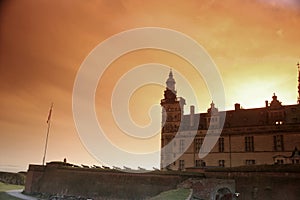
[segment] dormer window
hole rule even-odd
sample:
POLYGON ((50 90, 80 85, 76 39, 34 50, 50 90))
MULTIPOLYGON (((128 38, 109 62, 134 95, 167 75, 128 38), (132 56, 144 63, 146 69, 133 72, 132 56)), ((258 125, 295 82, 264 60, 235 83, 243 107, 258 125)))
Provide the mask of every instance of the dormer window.
POLYGON ((268 106, 267 110, 268 114, 268 118, 269 124, 271 124, 282 125, 285 120, 285 112, 284 108, 281 103, 282 102, 278 101, 277 97, 274 92, 272 103, 271 101, 269 108, 268 106))

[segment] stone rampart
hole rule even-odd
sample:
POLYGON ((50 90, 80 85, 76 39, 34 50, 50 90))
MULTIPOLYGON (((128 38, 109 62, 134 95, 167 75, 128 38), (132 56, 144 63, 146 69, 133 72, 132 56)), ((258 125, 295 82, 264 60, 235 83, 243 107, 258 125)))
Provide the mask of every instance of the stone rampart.
POLYGON ((164 191, 176 188, 179 183, 192 176, 203 177, 201 174, 195 175, 179 175, 175 173, 157 173, 153 172, 149 173, 128 173, 115 170, 95 169, 75 168, 66 166, 50 165, 44 166, 30 165, 27 174, 27 179, 24 192, 28 194, 36 194, 66 196, 81 196, 94 199, 104 197, 107 199, 144 199, 158 194, 164 191))
POLYGON ((300 196, 299 184, 300 182, 300 173, 295 170, 287 172, 281 171, 274 172, 268 171, 231 171, 223 171, 220 170, 216 171, 209 171, 205 172, 206 177, 208 178, 231 179, 235 180, 236 188, 236 192, 240 193, 239 200, 249 200, 247 199, 256 200, 261 200, 259 199, 268 200, 280 200, 284 199, 293 200, 298 200, 300 196))

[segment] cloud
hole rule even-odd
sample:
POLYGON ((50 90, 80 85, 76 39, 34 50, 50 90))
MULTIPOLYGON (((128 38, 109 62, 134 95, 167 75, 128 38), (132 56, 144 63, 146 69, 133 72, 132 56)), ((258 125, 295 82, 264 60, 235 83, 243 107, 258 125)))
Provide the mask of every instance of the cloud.
POLYGON ((299 0, 259 0, 260 2, 271 5, 271 6, 280 8, 295 9, 299 9, 300 5, 300 4, 299 0))

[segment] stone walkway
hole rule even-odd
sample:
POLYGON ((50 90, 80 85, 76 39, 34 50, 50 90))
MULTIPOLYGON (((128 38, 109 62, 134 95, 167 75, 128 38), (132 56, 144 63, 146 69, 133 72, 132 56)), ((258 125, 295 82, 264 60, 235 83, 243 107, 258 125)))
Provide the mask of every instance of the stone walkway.
POLYGON ((38 200, 38 199, 33 197, 22 194, 22 191, 24 190, 8 190, 10 191, 6 191, 6 193, 12 196, 19 198, 23 200, 38 200))
POLYGON ((190 189, 190 193, 189 196, 184 200, 191 200, 192 198, 193 193, 193 189, 190 189))

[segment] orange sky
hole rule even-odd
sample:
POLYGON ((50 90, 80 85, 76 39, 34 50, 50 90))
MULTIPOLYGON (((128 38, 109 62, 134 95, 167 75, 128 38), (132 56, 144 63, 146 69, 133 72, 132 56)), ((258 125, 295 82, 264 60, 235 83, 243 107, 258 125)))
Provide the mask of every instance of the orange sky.
MULTIPOLYGON (((81 143, 75 128, 72 113, 72 90, 77 71, 85 58, 94 47, 107 38, 122 31, 134 28, 152 26, 173 29, 190 36, 205 48, 218 67, 224 83, 227 109, 233 109, 233 104, 239 102, 244 108, 263 107, 265 100, 270 100, 274 91, 283 104, 295 104, 297 99, 297 71, 296 64, 300 59, 300 4, 295 0, 260 0, 192 1, 174 1, 170 0, 158 1, 119 0, 111 1, 73 1, 69 0, 61 1, 7 1, 0 3, 0 95, 0 170, 11 171, 26 170, 29 163, 41 163, 47 126, 46 120, 51 102, 54 102, 54 106, 47 160, 62 160, 66 157, 69 162, 80 164, 97 164, 96 160, 89 154, 81 143)), ((105 121, 99 112, 112 116, 107 106, 115 83, 127 71, 138 65, 151 62, 164 63, 188 77, 196 92, 199 107, 196 111, 205 112, 212 100, 201 77, 195 77, 190 65, 182 59, 169 53, 155 50, 141 50, 124 55, 112 64, 101 79, 96 95, 96 104, 99 120, 103 120, 106 124, 108 136, 117 146, 129 151, 145 152, 156 150, 159 146, 159 134, 148 140, 146 145, 115 132, 115 128, 111 124, 110 117, 105 121)), ((149 122, 148 112, 149 106, 159 102, 163 95, 163 88, 155 86, 140 88, 130 99, 130 109, 133 119, 141 125, 149 122)), ((187 108, 193 104, 185 94, 185 89, 176 84, 178 95, 187 99, 187 108)), ((143 167, 157 166, 159 160, 155 160, 143 167)), ((163 74, 164 82, 168 74, 163 74)))

